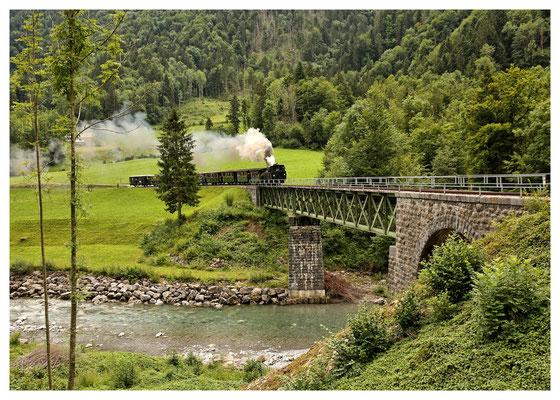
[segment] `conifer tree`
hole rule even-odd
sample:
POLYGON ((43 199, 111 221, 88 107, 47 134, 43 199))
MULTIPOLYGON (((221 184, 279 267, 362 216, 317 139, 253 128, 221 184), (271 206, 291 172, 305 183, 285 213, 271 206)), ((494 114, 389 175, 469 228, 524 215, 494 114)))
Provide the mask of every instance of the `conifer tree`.
POLYGON ((183 205, 196 206, 199 202, 198 189, 199 191, 198 178, 193 160, 193 155, 194 141, 191 134, 187 132, 187 128, 185 122, 180 119, 176 109, 172 109, 168 117, 163 126, 163 132, 159 139, 160 141, 158 148, 160 152, 158 183, 157 191, 159 199, 165 202, 167 211, 173 213, 177 211, 179 220, 183 219, 182 209, 183 205))
POLYGON ((233 97, 230 101, 230 109, 229 113, 226 118, 227 118, 229 122, 233 125, 234 134, 237 134, 239 131, 240 121, 241 123, 240 114, 240 104, 238 99, 236 95, 233 95, 233 97))

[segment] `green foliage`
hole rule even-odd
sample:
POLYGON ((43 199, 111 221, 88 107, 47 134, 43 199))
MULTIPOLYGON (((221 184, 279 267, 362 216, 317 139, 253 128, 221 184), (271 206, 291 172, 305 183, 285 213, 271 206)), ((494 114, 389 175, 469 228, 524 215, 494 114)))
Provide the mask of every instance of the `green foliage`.
POLYGON ((533 314, 538 313, 549 304, 550 291, 548 274, 532 266, 527 261, 521 261, 516 258, 508 258, 504 260, 498 258, 483 268, 482 272, 478 273, 474 282, 474 302, 476 307, 478 328, 484 337, 494 339, 511 335, 512 331, 519 329, 521 322, 533 314))
POLYGON ((32 272, 35 268, 34 264, 28 261, 22 260, 16 260, 11 263, 10 268, 10 273, 17 276, 21 276, 26 275, 32 272))
POLYGON ((369 309, 365 306, 361 306, 356 314, 348 319, 348 331, 331 337, 327 342, 327 346, 332 352, 333 369, 331 374, 335 377, 350 376, 355 376, 361 372, 365 364, 369 362, 389 348, 391 344, 389 332, 386 325, 384 317, 374 308, 369 309))
POLYGON ((420 323, 421 314, 419 300, 417 295, 413 290, 408 290, 399 300, 395 308, 395 318, 399 326, 404 333, 407 334, 419 327, 420 323))
POLYGON ((135 364, 130 360, 123 358, 117 362, 113 369, 113 373, 114 389, 128 389, 132 387, 137 382, 138 378, 138 373, 135 364))
POLYGON ((495 231, 487 235, 479 241, 485 253, 491 258, 511 256, 515 256, 522 260, 526 260, 536 267, 543 270, 549 270, 551 265, 551 250, 550 246, 551 240, 551 232, 550 211, 551 203, 549 198, 540 199, 535 197, 528 200, 525 205, 526 211, 520 216, 509 216, 499 224, 495 231))
POLYGON ((194 146, 194 141, 191 135, 186 132, 186 124, 180 120, 176 110, 173 109, 167 119, 163 127, 163 132, 159 138, 160 143, 158 147, 160 154, 158 181, 158 185, 156 189, 159 198, 165 202, 167 211, 171 213, 177 211, 179 220, 183 219, 182 209, 183 205, 193 207, 199 204, 200 199, 197 193, 199 189, 198 180, 192 154, 194 146))
MULTIPOLYGON (((99 268, 95 270, 96 274, 112 277, 116 279, 126 279, 131 282, 135 282, 143 279, 147 279, 153 282, 159 282, 159 276, 157 272, 147 267, 138 265, 130 266, 123 266, 111 265, 99 268)), ((87 267, 85 270, 88 271, 87 267)))
POLYGON ((357 230, 328 223, 321 223, 321 229, 324 263, 327 268, 336 269, 348 269, 371 272, 386 272, 388 267, 388 258, 389 246, 393 244, 395 239, 383 236, 377 236, 357 230))
POLYGON ((433 290, 435 294, 446 291, 451 302, 456 303, 467 298, 471 290, 475 272, 480 271, 484 262, 483 255, 479 249, 474 245, 470 244, 453 232, 447 239, 444 244, 435 247, 429 260, 420 262, 423 269, 420 273, 420 280, 425 283, 433 290))
POLYGON ((550 343, 550 324, 548 312, 534 314, 527 320, 523 321, 516 336, 494 341, 480 341, 472 303, 468 302, 463 304, 457 316, 444 322, 430 324, 422 328, 414 338, 406 338, 396 343, 385 353, 368 364, 362 374, 355 377, 340 379, 327 387, 332 390, 509 390, 550 390, 551 384, 550 343))
POLYGON ((331 380, 330 376, 326 371, 327 367, 327 363, 324 358, 320 357, 312 362, 310 366, 306 368, 303 372, 292 377, 280 376, 284 384, 281 388, 281 390, 324 390, 328 385, 331 380))
POLYGON ((468 160, 471 172, 476 174, 489 173, 523 173, 546 172, 550 171, 550 148, 549 144, 550 128, 546 123, 549 114, 550 84, 548 71, 538 67, 525 70, 513 66, 490 77, 487 82, 482 82, 466 110, 467 124, 467 134, 468 160), (532 125, 531 137, 527 136, 526 129, 532 125), (526 150, 531 147, 531 154, 526 150), (537 104, 539 109, 535 111, 537 104))
POLYGON ((252 359, 248 359, 243 367, 243 375, 246 382, 251 382, 256 379, 262 377, 266 372, 266 368, 262 361, 252 359))
MULTIPOLYGON (((153 357, 141 354, 127 352, 95 351, 86 351, 77 360, 77 370, 76 389, 103 390, 127 389, 134 390, 225 390, 240 389, 248 383, 243 379, 243 371, 216 364, 208 367, 199 362, 170 362, 170 357, 153 357)), ((28 370, 13 366, 10 370, 10 390, 47 390, 46 368, 36 367, 28 370)), ((67 363, 60 363, 53 368, 53 377, 55 390, 66 390, 68 367, 67 363)), ((32 345, 10 346, 10 353, 14 355, 14 359, 31 351, 35 347, 32 345)))
POLYGON ((450 319, 454 315, 457 310, 457 306, 450 301, 447 291, 442 291, 434 296, 430 299, 431 317, 435 322, 439 322, 444 321, 450 319))
POLYGON ((235 200, 235 198, 233 194, 229 193, 227 193, 224 198, 227 206, 230 207, 232 206, 235 200))
POLYGON ((20 343, 19 339, 22 333, 22 331, 18 331, 20 332, 15 332, 11 334, 10 335, 9 342, 11 346, 16 346, 20 344, 20 343))
POLYGON ((258 268, 268 267, 270 270, 265 271, 256 269, 248 275, 253 282, 262 282, 275 276, 274 272, 278 267, 278 257, 287 251, 284 240, 287 234, 287 219, 283 214, 255 207, 248 201, 238 201, 229 206, 223 206, 199 213, 191 218, 188 224, 181 224, 167 221, 159 225, 150 233, 144 236, 142 247, 147 255, 166 254, 170 252, 179 255, 183 260, 193 263, 209 262, 214 259, 224 260, 230 265, 237 265, 245 267, 258 268))

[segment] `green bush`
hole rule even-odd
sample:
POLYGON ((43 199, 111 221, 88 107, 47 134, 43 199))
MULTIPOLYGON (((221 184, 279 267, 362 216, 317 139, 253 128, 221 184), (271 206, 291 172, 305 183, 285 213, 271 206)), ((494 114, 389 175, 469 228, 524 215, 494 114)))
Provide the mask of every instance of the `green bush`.
POLYGON ((234 204, 234 199, 235 201, 234 195, 231 193, 226 193, 224 198, 227 206, 230 207, 234 204))
POLYGON ((450 319, 457 310, 456 305, 451 302, 446 290, 436 295, 430 299, 431 317, 433 321, 437 322, 441 322, 450 319))
POLYGON ((483 268, 482 272, 477 274, 474 283, 474 301, 477 313, 477 323, 480 333, 487 338, 496 338, 509 335, 526 318, 544 308, 549 302, 549 281, 548 274, 530 265, 529 261, 521 261, 514 257, 504 259, 497 259, 483 268))
POLYGON ((203 370, 203 364, 202 360, 198 357, 191 351, 190 350, 185 359, 185 364, 190 367, 195 375, 199 375, 202 374, 203 370))
POLYGON ((420 273, 420 280, 433 290, 437 294, 446 291, 451 302, 456 303, 466 298, 470 293, 475 272, 480 271, 484 262, 483 254, 476 246, 468 243, 458 235, 453 232, 447 239, 443 245, 435 247, 431 256, 428 261, 422 261, 421 265, 424 269, 420 273))
POLYGON ((550 199, 544 199, 534 198, 527 201, 525 205, 526 211, 520 216, 509 216, 498 225, 497 230, 485 236, 480 242, 484 250, 491 258, 511 256, 515 256, 520 259, 527 260, 534 266, 544 270, 550 269, 550 259, 551 255, 550 246, 551 240, 550 199))
POLYGON ((331 380, 327 372, 327 363, 323 358, 319 357, 311 363, 311 365, 303 371, 293 377, 289 377, 284 375, 279 375, 285 384, 279 389, 284 390, 324 390, 331 380))
POLYGON ((389 333, 382 315, 377 312, 373 307, 369 311, 365 306, 361 306, 356 314, 348 320, 348 324, 349 331, 344 333, 339 336, 334 336, 327 342, 327 346, 332 352, 332 359, 334 365, 333 372, 333 376, 337 377, 348 376, 356 376, 361 372, 364 364, 371 361, 378 355, 386 351, 391 345, 389 333))
POLYGON ((137 382, 138 378, 138 374, 134 363, 130 360, 123 358, 117 362, 114 368, 113 373, 113 383, 115 389, 127 389, 132 387, 137 382))
POLYGON ((399 326, 403 332, 409 334, 411 330, 419 327, 421 315, 417 295, 413 291, 409 290, 405 294, 400 300, 395 308, 395 318, 399 326))
POLYGON ((254 380, 263 376, 266 371, 266 367, 264 366, 263 362, 252 359, 248 359, 244 365, 243 370, 243 374, 245 382, 251 382, 254 380))
POLYGON ((15 332, 12 334, 10 334, 10 338, 9 341, 10 345, 19 345, 20 343, 19 339, 22 333, 21 331, 19 332, 15 332))
POLYGON ((31 262, 24 260, 16 260, 10 264, 10 272, 12 275, 21 276, 26 275, 32 272, 35 268, 35 266, 31 262))

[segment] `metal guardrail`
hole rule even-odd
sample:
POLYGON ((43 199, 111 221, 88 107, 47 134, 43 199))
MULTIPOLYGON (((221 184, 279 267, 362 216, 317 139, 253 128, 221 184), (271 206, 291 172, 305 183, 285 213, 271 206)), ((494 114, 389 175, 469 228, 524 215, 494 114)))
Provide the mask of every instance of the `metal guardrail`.
POLYGON ((461 190, 483 192, 514 192, 519 191, 522 196, 524 192, 548 190, 550 186, 550 173, 540 174, 499 174, 477 175, 437 176, 401 176, 367 177, 319 178, 294 178, 282 180, 251 180, 250 184, 265 186, 277 186, 281 185, 296 186, 336 187, 374 189, 393 189, 398 191, 402 189, 419 191, 431 189, 443 190, 443 192, 461 190))

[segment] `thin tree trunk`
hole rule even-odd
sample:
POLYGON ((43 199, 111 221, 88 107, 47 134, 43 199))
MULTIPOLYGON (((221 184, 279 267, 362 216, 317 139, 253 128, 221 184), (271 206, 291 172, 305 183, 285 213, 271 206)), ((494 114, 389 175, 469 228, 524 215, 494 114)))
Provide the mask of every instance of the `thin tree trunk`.
POLYGON ((36 146, 35 144, 37 172, 37 181, 40 223, 40 237, 42 261, 43 279, 44 305, 45 326, 46 340, 47 362, 49 389, 53 390, 52 370, 51 357, 50 336, 49 307, 47 281, 47 273, 44 242, 44 230, 43 207, 42 193, 41 170, 39 146, 38 119, 37 105, 38 101, 36 96, 34 96, 33 103, 33 110, 34 118, 33 122, 34 126, 36 146))
MULTIPOLYGON (((69 97, 71 136, 71 162, 70 185, 70 201, 71 235, 71 268, 70 272, 71 292, 71 309, 70 330, 68 390, 73 390, 75 381, 75 364, 76 356, 75 351, 76 347, 77 305, 78 300, 77 295, 77 221, 76 210, 77 196, 76 192, 77 170, 76 150, 75 145, 76 140, 75 115, 74 72, 71 73, 69 97)), ((70 51, 74 50, 70 47, 70 51)))

